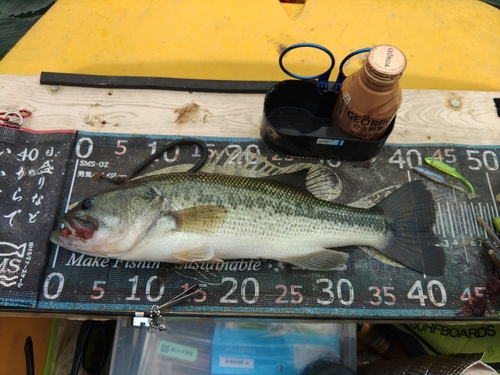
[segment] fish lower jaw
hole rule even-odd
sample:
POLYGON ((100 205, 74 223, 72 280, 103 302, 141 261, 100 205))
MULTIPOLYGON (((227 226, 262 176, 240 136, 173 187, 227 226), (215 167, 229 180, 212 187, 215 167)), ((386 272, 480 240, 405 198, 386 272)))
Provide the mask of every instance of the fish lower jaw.
POLYGON ((73 226, 68 222, 64 222, 64 226, 57 231, 60 237, 69 239, 73 238, 76 240, 81 240, 83 241, 93 237, 94 231, 93 229, 81 228, 82 227, 73 226))

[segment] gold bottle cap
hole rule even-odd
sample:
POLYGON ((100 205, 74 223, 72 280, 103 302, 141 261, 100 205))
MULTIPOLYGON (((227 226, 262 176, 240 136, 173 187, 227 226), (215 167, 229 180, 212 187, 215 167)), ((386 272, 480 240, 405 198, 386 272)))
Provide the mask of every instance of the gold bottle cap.
POLYGON ((391 45, 380 45, 372 48, 364 65, 364 70, 368 78, 378 83, 389 84, 399 79, 406 67, 406 59, 401 50, 391 45))

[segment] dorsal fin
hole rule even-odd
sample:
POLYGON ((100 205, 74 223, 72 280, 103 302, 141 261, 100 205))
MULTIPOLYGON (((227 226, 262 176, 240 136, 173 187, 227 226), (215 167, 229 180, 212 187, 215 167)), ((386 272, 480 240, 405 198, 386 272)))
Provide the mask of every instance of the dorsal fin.
POLYGON ((309 170, 308 168, 297 171, 289 173, 272 175, 260 178, 266 181, 275 182, 295 187, 300 189, 304 191, 308 191, 306 184, 306 181, 309 170))

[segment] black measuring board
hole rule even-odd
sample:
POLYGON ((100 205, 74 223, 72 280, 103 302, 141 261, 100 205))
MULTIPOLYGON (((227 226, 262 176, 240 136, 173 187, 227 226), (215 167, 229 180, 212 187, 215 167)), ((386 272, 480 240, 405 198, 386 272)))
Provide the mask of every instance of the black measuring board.
POLYGON ((54 224, 54 219, 60 210, 65 198, 68 162, 71 158, 73 145, 76 135, 75 131, 67 132, 35 133, 0 127, 0 297, 0 306, 36 308, 40 283, 45 273, 48 235, 54 224))
MULTIPOLYGON (((336 160, 301 159, 287 157, 270 151, 260 139, 197 137, 207 143, 211 157, 202 172, 236 174, 257 177, 305 168, 324 168, 334 175, 335 184, 324 198, 340 203, 366 207, 374 205, 405 182, 424 178, 412 171, 411 166, 424 165, 424 156, 434 156, 454 166, 473 184, 479 197, 471 200, 462 193, 427 180, 423 181, 434 196, 437 217, 435 229, 447 256, 445 276, 430 277, 378 258, 367 248, 353 247, 341 248, 350 255, 345 268, 331 271, 308 271, 275 261, 239 259, 222 263, 188 264, 170 264, 154 262, 132 262, 94 257, 73 252, 45 242, 46 272, 37 279, 39 295, 35 307, 40 310, 87 312, 107 314, 149 310, 152 305, 160 305, 196 283, 201 286, 202 294, 171 309, 173 313, 289 316, 318 317, 404 319, 434 319, 455 317, 471 294, 471 284, 482 280, 476 275, 486 276, 494 266, 477 237, 487 237, 474 218, 477 214, 489 222, 498 215, 499 203, 494 199, 500 192, 500 148, 496 146, 420 145, 385 145, 373 163, 343 162, 336 160)), ((50 231, 56 226, 57 218, 70 205, 86 197, 109 189, 113 184, 105 180, 92 178, 94 171, 110 176, 129 174, 137 164, 161 147, 181 137, 79 132, 66 159, 67 172, 58 184, 54 183, 53 194, 64 198, 65 203, 58 213, 53 212, 39 237, 46 240, 50 231)), ((143 173, 165 168, 169 171, 186 171, 199 159, 200 151, 194 146, 184 146, 164 154, 143 173)), ((0 217, 2 238, 7 220, 3 213, 0 217)), ((12 170, 19 168, 20 162, 11 157, 12 170)), ((63 141, 50 141, 55 149, 63 141)), ((32 135, 41 139, 47 135, 32 135)))

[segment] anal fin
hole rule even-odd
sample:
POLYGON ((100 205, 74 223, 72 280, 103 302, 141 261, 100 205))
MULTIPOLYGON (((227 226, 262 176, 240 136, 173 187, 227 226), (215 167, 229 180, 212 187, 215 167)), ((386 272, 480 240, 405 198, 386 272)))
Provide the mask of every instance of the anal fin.
POLYGON ((304 269, 311 270, 330 270, 338 268, 345 264, 349 256, 347 253, 337 251, 333 250, 324 249, 311 253, 306 254, 302 255, 294 256, 287 257, 282 259, 283 261, 304 269))
POLYGON ((177 261, 180 262, 190 263, 193 262, 221 262, 223 261, 215 257, 213 249, 206 244, 197 248, 184 250, 179 251, 173 254, 177 261))

